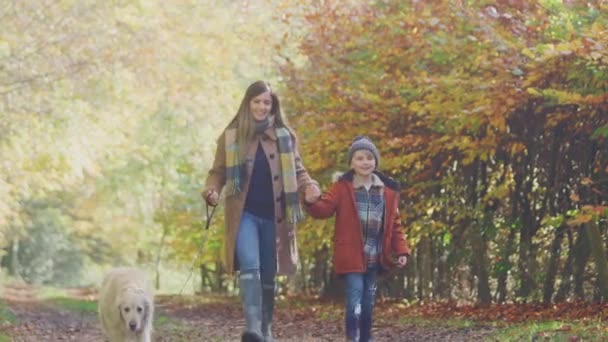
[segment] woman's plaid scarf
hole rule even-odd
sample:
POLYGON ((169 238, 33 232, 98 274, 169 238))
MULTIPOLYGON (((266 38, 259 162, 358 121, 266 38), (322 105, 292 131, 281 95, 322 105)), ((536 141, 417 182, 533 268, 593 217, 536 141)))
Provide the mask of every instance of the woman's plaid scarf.
MULTIPOLYGON (((302 209, 300 205, 296 176, 294 147, 289 130, 285 127, 275 128, 278 141, 278 146, 283 183, 283 190, 286 206, 286 215, 290 223, 297 223, 304 217, 302 209)), ((226 172, 226 186, 228 195, 232 195, 237 194, 243 191, 243 183, 246 176, 246 169, 243 161, 239 157, 239 148, 237 140, 237 132, 236 128, 228 128, 225 132, 226 172)))

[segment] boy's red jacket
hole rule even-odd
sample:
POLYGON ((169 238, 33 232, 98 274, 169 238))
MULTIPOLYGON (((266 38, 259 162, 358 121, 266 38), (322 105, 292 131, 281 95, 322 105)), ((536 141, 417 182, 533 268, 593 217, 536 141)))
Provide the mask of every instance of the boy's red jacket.
MULTIPOLYGON (((330 189, 322 195, 320 199, 314 203, 305 205, 306 210, 313 218, 324 219, 336 215, 333 240, 334 246, 333 264, 335 273, 340 274, 365 271, 362 229, 356 205, 353 183, 354 172, 350 170, 334 183, 330 189)), ((398 206, 399 200, 398 183, 379 172, 373 172, 384 182, 384 190, 385 210, 382 243, 382 254, 379 259, 384 269, 388 270, 393 267, 393 257, 411 254, 402 229, 398 206)))

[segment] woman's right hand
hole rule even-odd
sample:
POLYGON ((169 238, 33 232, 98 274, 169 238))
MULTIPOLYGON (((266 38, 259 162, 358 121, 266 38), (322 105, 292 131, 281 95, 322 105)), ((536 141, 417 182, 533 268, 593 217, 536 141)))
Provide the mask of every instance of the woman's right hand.
POLYGON ((311 184, 305 188, 305 201, 306 203, 311 204, 315 202, 320 198, 321 194, 320 190, 317 185, 313 184, 311 184))
POLYGON ((217 206, 219 199, 219 195, 216 190, 211 189, 213 190, 208 190, 205 195, 204 193, 204 198, 207 204, 213 206, 217 206))

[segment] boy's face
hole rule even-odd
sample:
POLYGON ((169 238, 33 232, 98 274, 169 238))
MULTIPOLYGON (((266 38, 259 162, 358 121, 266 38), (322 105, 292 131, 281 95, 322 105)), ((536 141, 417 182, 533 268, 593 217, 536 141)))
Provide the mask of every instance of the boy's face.
POLYGON ((365 177, 371 175, 375 169, 376 163, 374 156, 370 151, 366 150, 358 150, 354 152, 351 162, 351 167, 357 175, 365 177))

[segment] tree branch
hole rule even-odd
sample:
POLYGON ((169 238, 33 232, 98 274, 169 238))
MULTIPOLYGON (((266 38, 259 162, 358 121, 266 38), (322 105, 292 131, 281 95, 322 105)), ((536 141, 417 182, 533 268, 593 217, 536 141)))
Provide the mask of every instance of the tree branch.
POLYGON ((69 74, 73 74, 71 72, 77 73, 90 63, 84 62, 78 62, 69 66, 67 72, 59 73, 48 73, 36 75, 23 79, 11 83, 7 83, 0 85, 0 87, 6 88, 0 90, 0 95, 6 95, 16 91, 34 83, 39 80, 47 78, 52 78, 44 83, 50 84, 62 79, 69 74))

